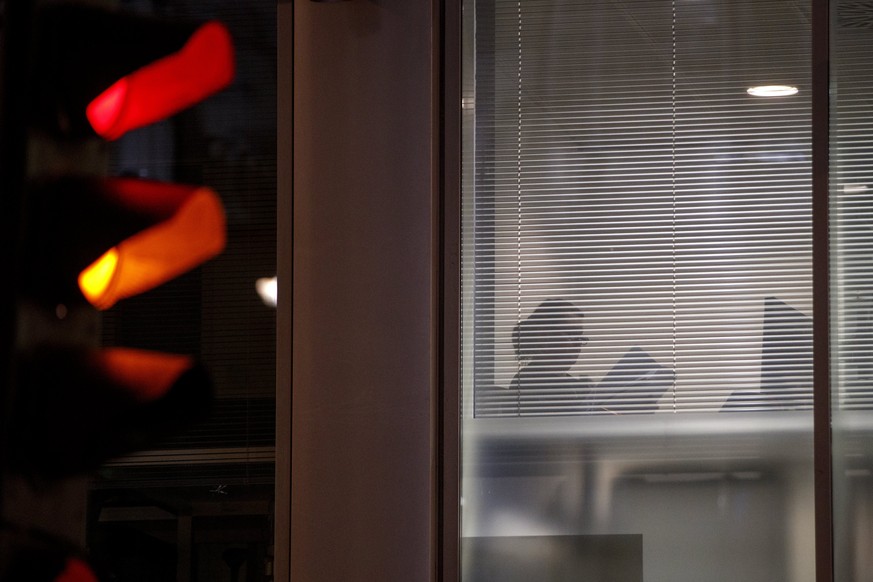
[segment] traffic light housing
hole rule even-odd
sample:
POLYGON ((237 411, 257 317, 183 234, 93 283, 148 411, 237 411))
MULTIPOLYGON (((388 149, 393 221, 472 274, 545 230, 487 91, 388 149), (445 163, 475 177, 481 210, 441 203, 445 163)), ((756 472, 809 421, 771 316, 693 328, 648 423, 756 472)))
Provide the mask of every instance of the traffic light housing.
POLYGON ((0 142, 0 173, 7 187, 4 208, 15 210, 17 231, 3 238, 9 264, 5 334, 2 397, 4 407, 0 438, 0 577, 16 572, 9 580, 91 582, 98 579, 84 558, 74 552, 60 552, 23 534, 25 524, 6 524, 5 482, 21 478, 33 483, 56 483, 93 470, 110 458, 141 449, 206 414, 213 390, 207 372, 195 357, 122 347, 100 348, 97 332, 100 311, 168 282, 222 252, 226 236, 225 214, 219 194, 205 186, 106 175, 108 144, 131 131, 168 118, 225 88, 234 79, 234 51, 230 32, 219 22, 180 24, 74 2, 17 0, 14 10, 10 2, 0 26, 0 108, 6 136, 0 142))
POLYGON ((108 458, 147 445, 151 431, 157 436, 195 414, 208 400, 209 378, 190 357, 98 348, 93 325, 76 325, 87 318, 51 315, 102 310, 168 282, 222 252, 225 244, 225 218, 220 196, 206 186, 168 183, 131 177, 108 177, 104 169, 107 143, 132 130, 165 119, 223 89, 232 81, 235 69, 232 36, 221 22, 179 23, 72 2, 46 2, 35 6, 29 65, 28 102, 26 114, 28 163, 23 198, 22 232, 16 274, 19 314, 11 402, 22 422, 12 421, 8 462, 15 469, 54 477, 89 470, 108 458), (74 436, 76 422, 87 427, 74 436), (142 399, 144 389, 154 398, 142 399))

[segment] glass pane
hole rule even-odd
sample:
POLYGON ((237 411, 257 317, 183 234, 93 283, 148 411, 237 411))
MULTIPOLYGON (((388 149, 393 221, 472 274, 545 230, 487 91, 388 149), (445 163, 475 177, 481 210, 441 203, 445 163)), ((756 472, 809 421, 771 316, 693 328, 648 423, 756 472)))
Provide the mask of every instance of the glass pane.
POLYGON ((834 459, 833 477, 834 501, 835 579, 847 582, 873 580, 873 561, 869 551, 873 526, 873 488, 873 438, 873 335, 870 328, 873 303, 873 232, 870 227, 873 216, 873 150, 870 143, 869 115, 873 85, 873 59, 869 51, 873 20, 873 10, 866 3, 843 1, 833 3, 831 26, 831 143, 830 192, 832 340, 831 356, 834 459))
POLYGON ((810 15, 807 3, 761 0, 661 1, 469 0, 465 5, 463 316, 462 580, 699 580, 703 571, 707 580, 811 580, 814 574, 812 460, 810 15), (784 96, 755 96, 748 88, 787 85, 784 96))

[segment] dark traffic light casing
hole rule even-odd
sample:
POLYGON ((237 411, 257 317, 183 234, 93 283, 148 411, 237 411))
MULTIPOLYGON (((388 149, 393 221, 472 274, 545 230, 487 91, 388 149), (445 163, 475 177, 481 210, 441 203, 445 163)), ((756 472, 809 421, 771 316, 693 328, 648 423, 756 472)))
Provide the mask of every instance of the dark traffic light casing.
POLYGON ((5 125, 0 144, 0 174, 5 184, 3 209, 10 214, 4 225, 13 229, 1 239, 8 268, 3 308, 2 425, 0 431, 0 578, 7 580, 90 582, 98 578, 83 556, 33 532, 33 525, 6 518, 28 514, 11 510, 7 482, 55 483, 94 470, 108 459, 150 446, 158 439, 205 415, 213 392, 208 374, 193 356, 98 345, 99 312, 166 283, 222 252, 226 241, 225 215, 219 194, 205 186, 109 176, 106 172, 109 143, 136 129, 166 119, 220 91, 233 81, 235 64, 232 36, 221 22, 189 23, 168 22, 73 1, 0 0, 0 117, 5 125))
POLYGON ((208 187, 106 175, 105 154, 108 142, 142 126, 161 121, 223 89, 233 80, 235 65, 232 37, 221 22, 178 23, 72 2, 45 2, 34 5, 28 67, 26 130, 28 138, 25 186, 20 191, 23 224, 17 252, 15 277, 19 313, 12 367, 11 403, 22 420, 12 422, 8 463, 13 469, 55 476, 93 469, 102 460, 148 445, 151 427, 156 436, 189 417, 208 400, 209 378, 189 356, 100 349, 87 313, 108 309, 119 302, 164 284, 222 252, 225 244, 225 217, 220 196, 208 187), (132 381, 155 382, 145 400, 132 381), (83 427, 81 434, 73 434, 77 422, 83 427), (134 362, 137 379, 129 373, 134 362))

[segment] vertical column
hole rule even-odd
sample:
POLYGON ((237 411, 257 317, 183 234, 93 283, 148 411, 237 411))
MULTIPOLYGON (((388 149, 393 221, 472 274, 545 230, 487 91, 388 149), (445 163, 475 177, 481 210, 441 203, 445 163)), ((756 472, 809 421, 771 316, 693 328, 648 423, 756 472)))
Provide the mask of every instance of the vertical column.
POLYGON ((292 349, 291 345, 293 268, 292 253, 293 206, 292 201, 293 174, 293 49, 294 3, 289 0, 280 0, 277 4, 277 197, 277 324, 276 347, 277 351, 276 374, 276 433, 274 526, 272 555, 274 581, 289 582, 291 465, 291 387, 292 349))
POLYGON ((834 578, 832 456, 830 369, 830 280, 829 185, 830 111, 829 107, 830 77, 829 65, 830 29, 830 3, 826 0, 812 0, 812 166, 813 228, 813 268, 814 422, 815 516, 816 582, 831 582, 834 578))
POLYGON ((433 3, 383 0, 377 2, 294 2, 293 93, 293 246, 290 557, 290 579, 312 581, 430 580, 434 574, 434 469, 438 270, 439 259, 437 202, 439 153, 437 103, 438 77, 433 3))

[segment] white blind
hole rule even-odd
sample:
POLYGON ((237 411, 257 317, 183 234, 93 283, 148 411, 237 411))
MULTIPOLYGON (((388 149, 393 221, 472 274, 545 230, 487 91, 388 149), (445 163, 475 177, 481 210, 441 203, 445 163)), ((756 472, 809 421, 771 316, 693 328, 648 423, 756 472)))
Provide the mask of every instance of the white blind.
POLYGON ((660 0, 479 0, 476 4, 474 181, 466 193, 470 235, 464 253, 472 279, 466 301, 472 301, 472 378, 475 415, 600 414, 655 411, 752 410, 811 406, 811 297, 810 26, 806 3, 770 0, 715 0, 707 3, 660 0), (767 99, 747 95, 748 86, 777 83, 798 86, 797 96, 767 99))

